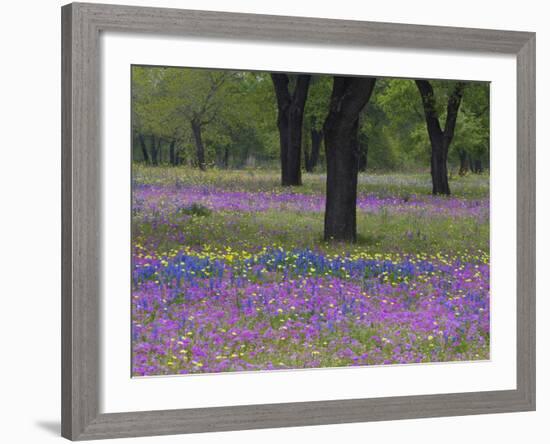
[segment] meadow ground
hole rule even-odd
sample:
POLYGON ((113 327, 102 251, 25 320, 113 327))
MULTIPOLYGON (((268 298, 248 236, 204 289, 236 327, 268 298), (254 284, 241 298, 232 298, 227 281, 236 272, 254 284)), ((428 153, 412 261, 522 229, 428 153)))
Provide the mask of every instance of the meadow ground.
POLYGON ((452 197, 432 197, 429 174, 360 175, 358 189, 358 241, 355 245, 322 241, 324 206, 324 174, 304 174, 304 187, 281 188, 277 171, 250 170, 201 172, 183 167, 146 167, 134 164, 132 203, 133 254, 132 295, 133 374, 137 376, 188 373, 474 360, 489 359, 489 177, 481 174, 451 179, 452 197))

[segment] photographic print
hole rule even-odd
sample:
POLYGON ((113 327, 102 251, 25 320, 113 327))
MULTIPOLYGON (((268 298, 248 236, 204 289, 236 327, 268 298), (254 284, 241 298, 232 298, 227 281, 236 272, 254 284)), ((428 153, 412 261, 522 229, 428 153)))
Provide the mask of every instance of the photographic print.
POLYGON ((488 82, 279 73, 133 65, 132 70, 132 215, 131 270, 132 376, 148 376, 490 360, 490 235, 489 216, 490 86, 488 82))

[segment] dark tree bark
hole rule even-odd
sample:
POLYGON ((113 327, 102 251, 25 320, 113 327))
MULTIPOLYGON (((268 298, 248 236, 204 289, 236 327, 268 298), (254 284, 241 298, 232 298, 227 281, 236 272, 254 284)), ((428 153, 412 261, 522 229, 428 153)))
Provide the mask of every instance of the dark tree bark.
MULTIPOLYGON (((288 175, 288 167, 289 125, 288 112, 289 100, 286 100, 286 93, 285 98, 281 98, 282 93, 276 92, 283 89, 275 87, 278 106, 278 111, 277 124, 279 132, 280 150, 281 178, 281 184, 284 186, 290 185, 288 175)), ((281 81, 277 81, 273 80, 274 85, 278 85, 281 81)), ((284 90, 288 91, 286 85, 284 90)), ((287 78, 286 84, 288 84, 288 80, 287 78)))
POLYGON ((469 168, 468 157, 466 151, 462 149, 458 151, 460 165, 459 170, 459 176, 463 176, 467 174, 469 168))
POLYGON ((482 161, 480 159, 476 159, 474 162, 474 172, 477 174, 481 174, 483 171, 482 161))
POLYGON ((229 148, 226 146, 224 149, 223 162, 224 168, 228 168, 229 164, 229 148))
POLYGON ((311 77, 308 75, 299 75, 296 81, 296 85, 292 96, 289 114, 289 126, 288 165, 288 176, 290 185, 302 185, 301 174, 301 156, 302 134, 303 120, 304 110, 308 92, 311 77))
POLYGON ((448 100, 446 121, 443 130, 441 127, 435 101, 433 88, 429 81, 425 80, 416 80, 416 84, 420 93, 422 100, 427 128, 431 146, 431 161, 432 193, 450 195, 451 191, 449 186, 448 179, 447 163, 448 151, 453 138, 459 109, 465 86, 465 82, 457 82, 448 100))
POLYGON ((358 168, 360 172, 364 172, 367 170, 368 156, 368 141, 366 137, 365 137, 360 141, 359 146, 359 163, 358 168))
POLYGON ((324 237, 326 241, 333 240, 355 242, 357 238, 356 227, 356 214, 357 184, 359 153, 358 130, 360 113, 370 99, 375 84, 376 78, 344 77, 335 76, 329 108, 329 113, 324 124, 324 131, 327 170, 326 205, 324 227, 324 237))
POLYGON ((149 163, 149 156, 147 150, 146 141, 145 143, 145 138, 141 132, 138 136, 139 141, 143 158, 143 159, 145 163, 149 163))
POLYGON ((175 140, 173 140, 170 142, 169 149, 169 161, 172 166, 176 166, 175 146, 175 140))
POLYGON ((153 165, 158 165, 158 149, 156 137, 153 135, 151 135, 151 161, 153 165))
POLYGON ((274 73, 271 75, 277 100, 278 112, 277 124, 279 129, 280 143, 281 177, 281 182, 283 186, 301 185, 301 161, 302 131, 303 115, 309 87, 311 75, 298 75, 296 79, 296 83, 293 94, 289 90, 289 77, 285 74, 274 73))
POLYGON ((323 138, 323 134, 322 130, 312 128, 310 132, 311 138, 311 151, 306 158, 306 171, 313 172, 318 163, 319 159, 320 149, 323 138))
POLYGON ((162 156, 162 138, 159 138, 158 141, 158 158, 159 164, 162 164, 163 159, 162 156))
POLYGON ((206 170, 205 155, 204 145, 202 139, 202 125, 196 121, 192 121, 191 124, 195 145, 198 166, 200 170, 204 171, 206 170))

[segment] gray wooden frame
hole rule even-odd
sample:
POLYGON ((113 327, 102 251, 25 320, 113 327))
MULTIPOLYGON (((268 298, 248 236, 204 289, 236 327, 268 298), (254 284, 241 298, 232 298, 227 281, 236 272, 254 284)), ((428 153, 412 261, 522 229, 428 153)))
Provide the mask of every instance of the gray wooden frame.
POLYGON ((75 3, 62 7, 62 436, 75 440, 325 424, 505 412, 535 410, 535 33, 273 16, 75 3), (103 31, 201 36, 229 39, 272 40, 350 46, 372 45, 382 47, 510 54, 517 57, 517 380, 516 390, 327 401, 119 413, 99 413, 100 239, 100 199, 99 76, 100 59, 99 34, 103 31))

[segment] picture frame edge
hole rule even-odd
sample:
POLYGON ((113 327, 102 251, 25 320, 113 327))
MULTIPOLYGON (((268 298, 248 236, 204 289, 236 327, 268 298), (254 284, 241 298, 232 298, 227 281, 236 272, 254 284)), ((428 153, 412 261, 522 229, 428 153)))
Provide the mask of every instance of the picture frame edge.
POLYGON ((378 398, 374 404, 372 399, 362 399, 237 406, 155 411, 100 414, 77 439, 84 440, 177 434, 202 433, 288 427, 297 427, 406 419, 419 419, 452 416, 461 416, 496 413, 524 412, 533 410, 533 406, 519 390, 503 391, 411 396, 392 398, 378 398), (402 411, 403 404, 414 410, 414 414, 409 411, 402 411))
POLYGON ((523 393, 534 411, 536 407, 536 217, 536 33, 531 33, 517 54, 517 199, 518 203, 517 212, 517 337, 518 344, 517 361, 517 387, 523 393))

